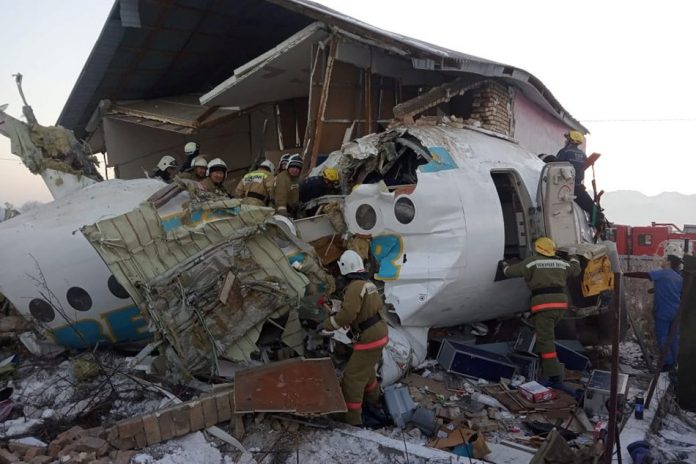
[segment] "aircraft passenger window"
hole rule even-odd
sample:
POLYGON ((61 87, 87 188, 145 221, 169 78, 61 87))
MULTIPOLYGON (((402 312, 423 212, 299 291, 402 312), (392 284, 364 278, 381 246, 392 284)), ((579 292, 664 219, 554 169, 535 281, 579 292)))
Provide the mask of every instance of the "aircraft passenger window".
POLYGON ((129 298, 129 295, 123 286, 116 280, 115 276, 111 275, 108 280, 108 287, 111 293, 118 298, 125 299, 129 298))
POLYGON ((377 218, 376 213, 373 207, 367 204, 362 204, 357 208, 356 213, 356 222, 361 228, 365 230, 369 230, 373 228, 376 224, 377 218))
POLYGON ((408 224, 414 219, 415 215, 415 205, 408 197, 402 197, 397 199, 394 206, 394 210, 395 216, 398 221, 403 224, 408 224))
POLYGON ((75 309, 79 311, 88 311, 92 306, 92 300, 89 294, 83 289, 79 287, 71 287, 68 291, 66 297, 69 304, 75 309))
POLYGON ((47 323, 53 321, 55 317, 55 313, 53 309, 49 303, 42 299, 37 299, 30 300, 29 306, 29 310, 33 317, 42 322, 46 322, 47 323))

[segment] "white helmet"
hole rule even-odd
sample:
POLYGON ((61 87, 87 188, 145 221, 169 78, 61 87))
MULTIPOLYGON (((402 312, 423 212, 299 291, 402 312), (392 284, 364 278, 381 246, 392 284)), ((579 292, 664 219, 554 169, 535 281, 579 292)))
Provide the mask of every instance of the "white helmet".
POLYGON ((264 161, 260 163, 260 167, 266 167, 272 174, 275 170, 275 167, 273 162, 269 160, 264 160, 264 161))
POLYGON ((197 156, 192 160, 191 165, 192 168, 199 167, 206 167, 208 166, 208 162, 206 160, 203 156, 197 156))
POLYGON ((172 167, 176 168, 177 167, 177 163, 174 157, 168 155, 164 155, 160 160, 157 165, 157 168, 162 171, 166 171, 167 169, 172 167))
POLYGON ((189 142, 185 144, 184 150, 187 155, 190 155, 196 153, 199 149, 199 144, 195 142, 189 142))
POLYGON ((289 159, 291 156, 291 154, 287 153, 280 157, 279 166, 279 168, 282 172, 282 170, 286 169, 289 159))
POLYGON ((225 162, 220 158, 215 158, 209 162, 207 166, 208 168, 208 175, 210 175, 211 170, 215 168, 224 168, 225 174, 227 171, 227 166, 225 162))
POLYGON ((293 167, 297 167, 301 169, 303 168, 303 160, 300 154, 292 154, 288 159, 287 168, 293 167))
POLYGON ((664 255, 665 259, 668 255, 672 255, 678 258, 683 259, 684 252, 682 247, 678 243, 672 242, 668 242, 664 248, 664 255))
POLYGON ((364 272, 364 264, 362 258, 358 254, 358 253, 352 250, 346 250, 341 256, 338 261, 339 268, 342 275, 346 275, 351 273, 360 272, 364 272))

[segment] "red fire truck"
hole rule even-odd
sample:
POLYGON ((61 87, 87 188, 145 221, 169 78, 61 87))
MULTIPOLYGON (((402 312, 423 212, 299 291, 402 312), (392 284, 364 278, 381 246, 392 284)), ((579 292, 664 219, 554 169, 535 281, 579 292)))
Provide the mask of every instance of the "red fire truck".
POLYGON ((638 226, 614 225, 610 231, 609 238, 617 243, 618 255, 639 256, 663 256, 665 247, 671 243, 679 247, 686 253, 694 253, 696 249, 696 225, 685 225, 682 229, 673 224, 653 222, 650 226, 638 226))

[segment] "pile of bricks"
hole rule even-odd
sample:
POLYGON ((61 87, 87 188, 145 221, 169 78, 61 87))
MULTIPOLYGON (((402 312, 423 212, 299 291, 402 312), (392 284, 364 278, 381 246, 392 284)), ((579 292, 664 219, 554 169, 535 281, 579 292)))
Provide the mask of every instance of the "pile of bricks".
POLYGON ((211 427, 219 423, 232 420, 235 407, 233 389, 214 393, 199 399, 176 405, 147 415, 129 419, 120 422, 110 429, 107 440, 113 446, 121 450, 126 450, 153 445, 174 438, 211 427))
POLYGON ((511 98, 509 93, 507 87, 495 82, 490 81, 481 87, 472 91, 473 98, 471 119, 480 121, 482 128, 506 135, 511 135, 512 131, 512 107, 511 98))
POLYGON ((60 434, 47 446, 28 445, 17 441, 10 441, 7 448, 0 448, 0 464, 13 463, 44 464, 50 463, 101 464, 113 463, 120 464, 127 464, 134 453, 131 449, 142 448, 208 428, 222 422, 229 421, 234 417, 234 399, 233 390, 226 389, 195 400, 180 404, 146 415, 124 420, 109 428, 99 427, 86 429, 76 426, 60 434))
POLYGON ((114 450, 109 444, 106 439, 108 431, 101 427, 86 429, 76 426, 60 434, 47 446, 42 446, 27 444, 12 439, 8 444, 8 449, 0 448, 0 464, 13 463, 44 464, 52 463, 99 464, 115 463, 120 464, 127 464, 134 453, 129 451, 114 450))

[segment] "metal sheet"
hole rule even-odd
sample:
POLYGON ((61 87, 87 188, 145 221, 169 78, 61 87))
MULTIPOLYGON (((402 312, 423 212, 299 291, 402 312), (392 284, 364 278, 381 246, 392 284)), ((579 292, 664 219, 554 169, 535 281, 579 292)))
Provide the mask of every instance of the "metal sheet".
POLYGON ((303 415, 319 415, 346 411, 345 403, 332 361, 328 358, 316 359, 296 358, 274 363, 236 373, 234 397, 236 413, 257 412, 285 412, 303 415))

